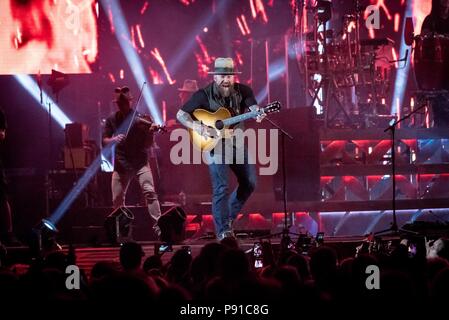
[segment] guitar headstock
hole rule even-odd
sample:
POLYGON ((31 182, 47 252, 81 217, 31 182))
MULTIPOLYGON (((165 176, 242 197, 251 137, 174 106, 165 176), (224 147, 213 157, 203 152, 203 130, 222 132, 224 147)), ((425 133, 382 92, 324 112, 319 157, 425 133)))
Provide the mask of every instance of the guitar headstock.
POLYGON ((281 103, 279 101, 275 101, 268 104, 263 108, 263 112, 267 114, 269 113, 278 112, 279 112, 281 108, 281 103))

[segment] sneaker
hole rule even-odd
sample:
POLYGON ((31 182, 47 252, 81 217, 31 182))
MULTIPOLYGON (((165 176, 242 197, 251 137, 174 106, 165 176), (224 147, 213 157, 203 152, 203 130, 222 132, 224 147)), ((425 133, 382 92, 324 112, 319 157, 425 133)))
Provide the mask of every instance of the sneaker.
POLYGON ((158 253, 172 252, 173 250, 172 245, 167 243, 163 243, 159 246, 158 251, 158 253))

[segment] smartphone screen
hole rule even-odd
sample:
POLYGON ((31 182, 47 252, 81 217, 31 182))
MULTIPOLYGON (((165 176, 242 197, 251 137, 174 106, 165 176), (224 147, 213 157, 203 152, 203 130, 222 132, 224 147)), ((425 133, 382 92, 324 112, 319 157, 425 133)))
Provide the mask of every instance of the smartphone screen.
POLYGON ((253 248, 254 265, 255 268, 259 268, 263 267, 262 252, 262 244, 259 242, 255 242, 253 248))
POLYGON ((412 243, 408 246, 408 250, 409 256, 414 257, 416 254, 416 245, 412 243))
POLYGON ((189 255, 190 254, 191 256, 191 247, 189 246, 183 246, 182 249, 187 251, 189 255))
POLYGON ((255 266, 255 268, 259 268, 263 267, 263 263, 262 260, 255 260, 254 268, 255 266))

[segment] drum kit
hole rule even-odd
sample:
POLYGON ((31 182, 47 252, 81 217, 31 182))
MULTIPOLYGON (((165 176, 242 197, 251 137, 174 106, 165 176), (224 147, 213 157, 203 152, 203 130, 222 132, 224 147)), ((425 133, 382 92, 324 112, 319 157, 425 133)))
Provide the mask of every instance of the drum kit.
MULTIPOLYGON (((429 33, 413 37, 413 41, 414 45, 413 49, 414 53, 413 58, 414 72, 416 84, 416 99, 418 106, 425 107, 424 111, 419 118, 425 119, 420 127, 424 127, 437 126, 447 126, 449 102, 449 36, 436 33, 429 33)), ((417 120, 413 122, 419 123, 417 120)))
POLYGON ((414 49, 414 70, 418 89, 422 91, 426 91, 430 93, 435 92, 441 92, 449 89, 449 37, 446 35, 431 33, 432 34, 421 35, 414 37, 415 44, 414 49))
POLYGON ((307 88, 312 98, 311 105, 316 105, 316 101, 321 106, 324 117, 326 127, 335 128, 349 128, 371 127, 377 125, 377 122, 388 122, 391 118, 389 111, 385 103, 385 99, 390 87, 389 78, 393 65, 388 49, 394 42, 388 38, 376 39, 360 39, 360 24, 363 19, 363 11, 360 6, 356 5, 353 13, 343 15, 342 31, 337 34, 325 29, 327 22, 319 18, 320 7, 309 8, 315 16, 313 30, 306 38, 306 48, 304 56, 307 81, 307 88))
MULTIPOLYGON (((353 12, 343 16, 342 31, 336 35, 332 30, 326 30, 326 22, 319 17, 320 7, 309 8, 315 17, 312 32, 306 33, 305 51, 303 56, 306 79, 306 87, 310 94, 312 100, 311 105, 318 103, 324 116, 325 126, 329 128, 348 128, 385 127, 395 116, 390 114, 390 108, 386 103, 391 95, 392 83, 390 78, 399 61, 409 62, 407 58, 399 59, 391 54, 394 41, 387 38, 369 39, 360 39, 360 26, 363 21, 363 10, 356 2, 353 12)), ((414 52, 413 61, 417 89, 417 103, 424 99, 428 102, 430 97, 446 93, 449 88, 449 37, 444 35, 436 34, 413 36, 414 44, 413 48, 414 52)))

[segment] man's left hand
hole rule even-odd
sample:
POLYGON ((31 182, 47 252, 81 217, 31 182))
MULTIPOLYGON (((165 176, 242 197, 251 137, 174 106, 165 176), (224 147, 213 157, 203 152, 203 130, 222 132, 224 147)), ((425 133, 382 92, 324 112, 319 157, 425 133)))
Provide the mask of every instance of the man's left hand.
MULTIPOLYGON (((266 116, 266 114, 264 113, 260 114, 256 117, 256 122, 260 123, 260 122, 264 121, 263 120, 266 116)), ((261 108, 259 106, 255 105, 253 106, 251 106, 250 109, 252 111, 259 111, 261 108)))

